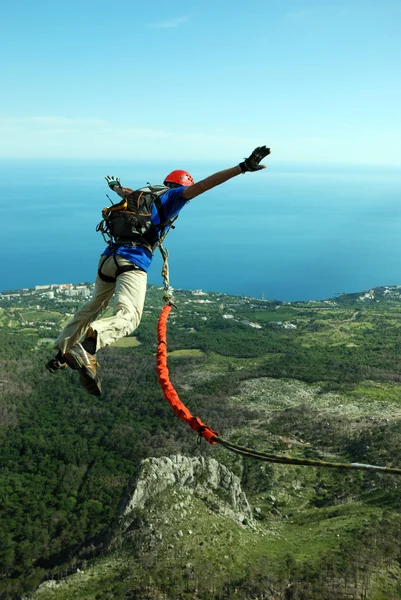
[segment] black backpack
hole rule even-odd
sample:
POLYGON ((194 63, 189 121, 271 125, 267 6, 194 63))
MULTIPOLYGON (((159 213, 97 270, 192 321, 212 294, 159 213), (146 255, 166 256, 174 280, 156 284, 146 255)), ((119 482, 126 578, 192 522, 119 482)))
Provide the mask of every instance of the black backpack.
POLYGON ((102 210, 103 219, 96 228, 103 236, 109 244, 127 244, 132 243, 144 246, 152 252, 157 247, 164 236, 164 232, 171 227, 176 217, 172 219, 166 219, 160 198, 169 188, 161 185, 149 186, 134 191, 119 203, 102 210), (151 220, 153 203, 160 216, 160 226, 156 229, 151 220))

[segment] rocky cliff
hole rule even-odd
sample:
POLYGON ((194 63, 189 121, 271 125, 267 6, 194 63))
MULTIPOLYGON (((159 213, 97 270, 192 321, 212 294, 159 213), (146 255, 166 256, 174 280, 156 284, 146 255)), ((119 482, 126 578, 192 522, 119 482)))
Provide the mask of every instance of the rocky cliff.
POLYGON ((181 499, 179 503, 172 501, 171 508, 175 514, 184 518, 187 514, 187 510, 192 498, 198 499, 210 510, 223 516, 227 517, 240 524, 252 524, 252 512, 244 492, 242 491, 239 478, 223 465, 211 458, 193 457, 175 455, 170 457, 150 458, 143 461, 140 475, 136 483, 135 491, 122 512, 124 519, 125 527, 129 527, 132 520, 130 516, 138 509, 142 511, 151 510, 157 510, 155 506, 159 504, 160 500, 166 501, 167 497, 175 498, 179 495, 181 499))

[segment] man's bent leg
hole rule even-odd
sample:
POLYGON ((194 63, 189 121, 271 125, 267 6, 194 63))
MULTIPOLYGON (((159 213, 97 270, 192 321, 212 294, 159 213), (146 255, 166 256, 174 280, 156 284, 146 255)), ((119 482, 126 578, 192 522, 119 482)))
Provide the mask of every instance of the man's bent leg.
MULTIPOLYGON (((113 295, 116 284, 114 283, 105 282, 97 276, 94 293, 92 298, 78 310, 72 319, 61 332, 55 342, 55 347, 59 349, 63 355, 84 336, 91 324, 107 307, 113 295)), ((100 263, 104 260, 102 256, 100 263)))
MULTIPOLYGON (((116 300, 115 313, 113 316, 95 321, 91 325, 92 329, 97 333, 97 349, 104 347, 125 336, 133 332, 139 325, 142 315, 146 293, 147 279, 147 274, 139 268, 119 275, 115 290, 115 296, 116 300)), ((118 261, 120 265, 128 264, 130 263, 118 256, 118 261)))

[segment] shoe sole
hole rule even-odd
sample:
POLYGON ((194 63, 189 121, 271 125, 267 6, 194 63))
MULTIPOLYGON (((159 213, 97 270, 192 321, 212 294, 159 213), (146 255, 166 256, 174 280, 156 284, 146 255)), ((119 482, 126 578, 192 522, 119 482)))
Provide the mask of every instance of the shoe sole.
POLYGON ((101 386, 100 381, 97 376, 96 378, 89 377, 85 371, 81 369, 79 375, 80 382, 83 388, 90 394, 96 396, 101 396, 101 386))

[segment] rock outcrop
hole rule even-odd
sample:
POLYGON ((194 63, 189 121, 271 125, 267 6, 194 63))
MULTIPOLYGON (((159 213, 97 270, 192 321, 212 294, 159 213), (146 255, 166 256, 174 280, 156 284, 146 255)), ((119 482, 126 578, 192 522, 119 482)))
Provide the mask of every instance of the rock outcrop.
POLYGON ((221 515, 228 517, 241 524, 253 524, 252 512, 245 494, 241 488, 240 479, 227 468, 212 458, 192 457, 174 455, 170 457, 150 458, 143 461, 141 472, 136 484, 136 488, 133 495, 123 511, 123 515, 129 519, 129 513, 136 509, 145 509, 151 507, 156 498, 169 493, 182 492, 187 495, 191 495, 203 501, 210 510, 221 515))

